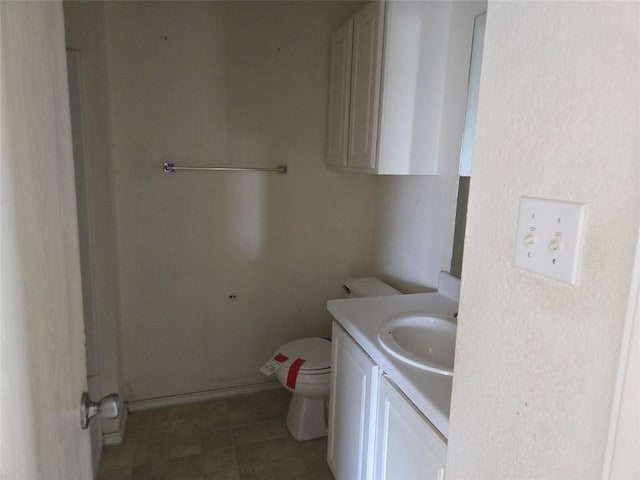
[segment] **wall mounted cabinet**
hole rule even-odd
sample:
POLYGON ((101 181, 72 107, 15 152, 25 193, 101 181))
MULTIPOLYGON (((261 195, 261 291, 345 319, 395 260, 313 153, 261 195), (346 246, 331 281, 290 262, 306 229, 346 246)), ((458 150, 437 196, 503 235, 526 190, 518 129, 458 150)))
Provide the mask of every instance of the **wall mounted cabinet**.
POLYGON ((366 171, 374 171, 376 167, 377 126, 379 107, 382 42, 384 2, 369 3, 354 15, 347 23, 332 34, 330 50, 331 54, 331 66, 329 100, 329 121, 327 143, 327 162, 329 166, 366 171))
POLYGON ((438 174, 442 162, 454 162, 457 170, 465 113, 473 20, 485 8, 486 2, 389 2, 370 2, 332 34, 331 47, 326 163, 332 168, 365 173, 431 175, 438 174))

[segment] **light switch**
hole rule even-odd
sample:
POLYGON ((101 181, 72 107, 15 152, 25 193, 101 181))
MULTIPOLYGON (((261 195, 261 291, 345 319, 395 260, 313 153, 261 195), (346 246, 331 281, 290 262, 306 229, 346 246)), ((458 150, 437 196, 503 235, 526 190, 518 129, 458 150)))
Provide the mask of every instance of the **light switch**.
POLYGON ((586 205, 578 203, 523 197, 520 200, 519 215, 514 262, 516 266, 575 285, 577 280, 581 241, 586 205))

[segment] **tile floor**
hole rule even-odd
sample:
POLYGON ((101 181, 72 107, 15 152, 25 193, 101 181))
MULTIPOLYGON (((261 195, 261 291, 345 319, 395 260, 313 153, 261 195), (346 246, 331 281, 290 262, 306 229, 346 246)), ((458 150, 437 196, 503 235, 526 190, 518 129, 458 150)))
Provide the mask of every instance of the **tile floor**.
POLYGON ((251 395, 217 400, 205 403, 143 411, 129 414, 124 442, 119 446, 105 447, 103 451, 98 480, 312 480, 334 480, 326 461, 327 438, 300 442, 293 440, 286 428, 285 421, 290 395, 284 388, 251 395))

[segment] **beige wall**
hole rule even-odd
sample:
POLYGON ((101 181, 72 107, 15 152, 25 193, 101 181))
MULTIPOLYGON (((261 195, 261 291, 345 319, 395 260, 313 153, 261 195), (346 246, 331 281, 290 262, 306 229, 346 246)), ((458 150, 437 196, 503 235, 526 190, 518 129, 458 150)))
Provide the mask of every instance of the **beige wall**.
POLYGON ((448 478, 600 478, 640 212, 639 163, 640 5, 636 3, 556 3, 498 2, 489 4, 485 42, 463 274, 449 442, 448 478), (584 245, 580 261, 581 273, 577 286, 571 286, 513 267, 518 201, 524 195, 587 203, 584 245))
MULTIPOLYGON (((122 370, 120 345, 118 275, 117 267, 116 230, 113 165, 111 158, 111 139, 107 74, 107 62, 105 22, 106 18, 104 4, 100 2, 64 2, 66 46, 80 51, 80 70, 82 85, 82 97, 85 161, 85 173, 89 221, 87 227, 90 247, 89 251, 92 288, 93 321, 96 332, 99 381, 102 395, 116 392, 122 394, 122 370)), ((103 420, 103 432, 107 434, 121 430, 122 417, 117 420, 103 420)))
POLYGON ((117 198, 119 263, 124 367, 129 401, 268 381, 257 370, 281 343, 301 336, 330 334, 330 320, 325 301, 341 296, 340 286, 346 277, 371 273, 374 177, 329 172, 323 164, 326 116, 329 32, 355 9, 349 2, 108 3, 109 72, 117 198), (247 173, 161 173, 162 161, 191 165, 273 166, 282 163, 290 167, 287 175, 247 173))

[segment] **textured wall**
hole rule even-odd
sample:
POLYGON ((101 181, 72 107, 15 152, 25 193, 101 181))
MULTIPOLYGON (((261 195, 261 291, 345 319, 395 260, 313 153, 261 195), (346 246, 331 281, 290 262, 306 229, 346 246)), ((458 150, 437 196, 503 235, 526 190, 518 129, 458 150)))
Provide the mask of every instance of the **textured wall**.
POLYGON ((371 273, 374 177, 330 172, 324 165, 329 33, 355 9, 349 2, 174 2, 150 3, 109 3, 108 8, 109 59, 114 153, 116 175, 124 369, 129 401, 267 381, 257 370, 279 345, 296 337, 331 333, 326 301, 342 295, 340 286, 346 277, 371 273), (194 165, 273 166, 282 162, 290 166, 287 176, 250 173, 161 173, 162 161, 194 165))
POLYGON ((640 5, 636 3, 558 3, 500 2, 489 4, 482 73, 476 146, 468 216, 449 441, 448 478, 596 478, 600 476, 640 212, 639 166, 640 5), (584 202, 588 205, 579 284, 571 286, 513 267, 518 201, 522 195, 584 202))
POLYGON ((376 275, 404 292, 409 293, 423 291, 429 288, 437 288, 439 271, 449 271, 451 262, 456 204, 457 174, 436 176, 387 176, 377 178, 375 206, 375 271, 376 275))

